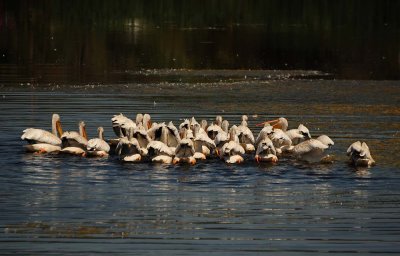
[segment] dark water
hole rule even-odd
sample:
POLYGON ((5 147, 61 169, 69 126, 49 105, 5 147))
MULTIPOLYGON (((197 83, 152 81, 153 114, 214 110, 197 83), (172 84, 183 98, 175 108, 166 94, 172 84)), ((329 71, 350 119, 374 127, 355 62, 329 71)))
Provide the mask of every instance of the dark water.
POLYGON ((370 81, 290 79, 300 74, 314 76, 318 73, 295 71, 291 72, 251 71, 244 73, 203 70, 196 72, 153 70, 145 74, 149 82, 122 84, 53 85, 13 85, 0 87, 0 129, 2 141, 0 145, 0 254, 41 255, 59 254, 76 255, 98 254, 111 255, 131 254, 142 255, 193 255, 206 254, 218 255, 263 254, 270 251, 273 255, 374 254, 400 254, 400 153, 400 110, 399 106, 400 88, 397 81, 370 81), (307 165, 285 158, 275 165, 258 165, 250 160, 241 165, 228 165, 214 159, 192 166, 167 166, 144 163, 136 164, 122 164, 114 158, 100 160, 66 156, 25 154, 22 149, 21 132, 26 127, 50 128, 50 119, 53 112, 60 113, 64 130, 76 130, 78 121, 83 119, 87 123, 89 136, 95 136, 96 126, 104 125, 106 138, 113 137, 110 118, 115 114, 121 112, 133 117, 139 112, 148 112, 156 122, 172 120, 177 124, 185 117, 212 120, 218 113, 236 125, 242 114, 250 115, 250 127, 256 133, 255 123, 282 115, 288 118, 290 127, 295 127, 301 122, 309 127, 312 135, 327 134, 336 142, 331 152, 337 160, 331 165, 307 165), (363 140, 367 142, 378 165, 370 169, 356 170, 346 164, 345 149, 355 140, 363 140))
POLYGON ((31 1, 19 0, 5 0, 0 2, 0 83, 17 82, 43 83, 52 82, 64 83, 117 82, 131 82, 131 76, 123 74, 125 70, 172 68, 181 69, 292 69, 321 70, 341 79, 400 79, 400 2, 387 0, 375 1, 360 1, 278 0, 234 1, 230 0, 178 1, 140 0, 135 1, 75 0, 68 1, 46 0, 31 1))

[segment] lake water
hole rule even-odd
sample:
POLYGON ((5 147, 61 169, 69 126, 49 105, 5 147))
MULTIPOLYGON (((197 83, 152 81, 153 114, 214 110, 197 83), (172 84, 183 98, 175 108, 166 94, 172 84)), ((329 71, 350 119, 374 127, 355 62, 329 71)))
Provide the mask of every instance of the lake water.
POLYGON ((211 255, 264 254, 268 252, 274 255, 373 254, 400 254, 400 89, 398 81, 375 81, 331 80, 319 72, 291 71, 145 70, 141 72, 126 72, 133 82, 119 84, 26 84, 4 84, 0 86, 0 129, 2 141, 0 145, 0 254, 39 255, 65 254, 70 255, 102 254, 107 255, 198 255, 207 253, 211 255), (259 130, 255 123, 281 116, 288 118, 290 128, 295 128, 300 122, 309 127, 312 136, 327 134, 336 142, 331 151, 336 160, 332 165, 310 165, 283 158, 275 165, 258 165, 249 158, 242 165, 228 165, 214 158, 191 166, 168 166, 145 163, 123 165, 114 156, 107 159, 95 159, 67 156, 25 154, 20 138, 22 130, 27 127, 50 129, 51 113, 60 113, 64 130, 77 130, 78 120, 86 121, 89 137, 95 137, 97 126, 104 125, 106 138, 114 137, 110 120, 113 114, 123 113, 133 118, 138 113, 150 113, 154 121, 174 121, 176 126, 185 118, 193 116, 211 121, 218 114, 229 120, 231 124, 239 124, 241 114, 249 114, 249 126, 256 135, 259 130), (357 170, 347 164, 345 153, 348 146, 356 140, 366 140, 377 163, 374 168, 357 170))

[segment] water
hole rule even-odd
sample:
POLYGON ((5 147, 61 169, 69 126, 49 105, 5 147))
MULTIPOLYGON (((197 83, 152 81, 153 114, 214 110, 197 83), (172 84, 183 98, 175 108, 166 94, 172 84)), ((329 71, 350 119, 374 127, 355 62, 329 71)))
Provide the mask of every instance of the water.
POLYGON ((119 84, 95 84, 3 85, 0 89, 0 129, 2 140, 0 147, 0 254, 39 255, 63 254, 72 255, 103 254, 108 255, 195 255, 204 254, 219 255, 262 254, 269 252, 275 255, 374 254, 400 254, 400 214, 399 133, 400 127, 399 102, 400 88, 397 81, 359 81, 314 79, 317 74, 323 78, 324 74, 301 71, 245 71, 198 71, 201 75, 188 71, 150 70, 141 75, 131 71, 143 81, 119 84), (139 112, 150 113, 155 121, 173 121, 176 125, 186 117, 211 120, 219 113, 233 124, 239 124, 241 114, 249 114, 249 127, 257 134, 256 122, 281 116, 288 117, 290 127, 295 127, 301 122, 308 126, 312 135, 327 134, 336 142, 331 152, 337 159, 332 165, 310 165, 283 158, 275 165, 258 165, 249 157, 243 165, 229 165, 214 159, 191 166, 168 166, 145 163, 123 164, 114 157, 107 159, 92 159, 68 156, 27 154, 22 150, 21 132, 25 127, 50 128, 51 113, 60 113, 64 130, 76 130, 80 119, 87 123, 89 137, 95 136, 97 126, 104 125, 106 138, 113 138, 110 117, 121 112, 133 118, 139 112), (367 141, 377 164, 374 168, 356 170, 346 164, 345 150, 355 140, 367 141), (303 74, 304 79, 299 79, 297 74, 303 74))

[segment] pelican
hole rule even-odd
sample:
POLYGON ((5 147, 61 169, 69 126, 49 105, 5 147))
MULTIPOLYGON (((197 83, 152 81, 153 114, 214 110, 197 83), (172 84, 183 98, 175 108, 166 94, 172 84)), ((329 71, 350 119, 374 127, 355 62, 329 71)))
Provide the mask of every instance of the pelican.
POLYGON ((87 154, 88 156, 92 156, 107 157, 110 150, 110 147, 106 141, 104 141, 103 135, 104 131, 103 127, 99 126, 97 130, 98 132, 98 138, 94 138, 89 140, 87 144, 87 154))
POLYGON ((306 127, 302 124, 300 124, 297 129, 293 129, 286 131, 286 133, 292 141, 293 146, 294 145, 298 144, 303 141, 309 139, 311 139, 311 136, 309 131, 307 127, 306 127))
POLYGON ((28 141, 29 144, 24 146, 25 150, 28 152, 47 153, 60 151, 62 142, 59 136, 61 136, 63 132, 61 127, 60 118, 59 114, 52 114, 52 133, 41 129, 31 128, 25 129, 20 139, 28 141))
POLYGON ((118 114, 120 115, 114 115, 112 119, 112 126, 114 131, 118 138, 121 138, 127 136, 129 128, 131 127, 136 128, 136 126, 137 126, 135 122, 122 114, 118 114))
POLYGON ((281 155, 283 153, 291 153, 291 152, 293 148, 292 144, 292 140, 290 138, 283 130, 279 129, 274 129, 272 134, 269 135, 269 137, 272 141, 277 152, 277 155, 281 155))
POLYGON ((271 140, 267 137, 262 140, 259 143, 257 147, 256 156, 255 154, 255 159, 258 163, 263 162, 277 162, 278 160, 277 156, 276 155, 276 151, 274 146, 271 140))
POLYGON ((225 119, 222 123, 222 131, 218 132, 214 140, 214 142, 216 146, 216 154, 218 155, 222 148, 225 143, 229 142, 229 132, 228 134, 229 122, 226 120, 225 119))
POLYGON ((144 114, 143 117, 142 123, 144 128, 145 128, 146 131, 151 128, 152 124, 151 120, 151 116, 148 114, 144 114))
POLYGON ((369 167, 375 165, 375 160, 372 158, 368 145, 364 142, 357 141, 350 145, 348 149, 347 150, 347 154, 350 158, 351 163, 355 166, 365 167, 369 167))
POLYGON ((208 125, 207 120, 203 120, 205 119, 201 120, 200 124, 203 130, 207 131, 207 129, 208 125))
POLYGON ((248 117, 245 115, 243 115, 241 125, 238 126, 237 131, 237 135, 242 146, 245 150, 247 153, 255 151, 254 143, 255 143, 254 135, 253 134, 249 128, 247 123, 248 117))
POLYGON ((175 156, 173 160, 174 165, 175 164, 180 163, 185 163, 194 164, 196 163, 196 159, 194 157, 195 152, 194 145, 192 140, 187 138, 187 129, 182 127, 181 132, 182 138, 176 148, 175 152, 175 156))
POLYGON ((286 118, 282 117, 279 118, 274 120, 266 121, 255 125, 257 126, 270 125, 274 128, 280 129, 284 131, 286 131, 288 127, 288 122, 286 118))
POLYGON ((146 149, 146 148, 148 144, 151 140, 150 136, 148 134, 146 128, 142 125, 140 125, 135 128, 133 133, 133 137, 136 138, 139 144, 141 149, 146 149))
POLYGON ((70 131, 64 132, 62 136, 61 135, 62 144, 63 148, 61 149, 60 153, 63 153, 77 155, 86 156, 87 143, 88 143, 87 139, 86 126, 84 122, 80 120, 79 125, 79 133, 75 131, 70 131))
POLYGON ((274 130, 272 126, 267 123, 266 124, 263 128, 259 133, 255 141, 255 145, 257 145, 263 140, 267 138, 272 134, 274 133, 274 130))
POLYGON ((222 131, 221 124, 222 126, 222 116, 217 115, 216 118, 215 123, 212 123, 207 129, 207 133, 210 139, 215 140, 216 135, 220 132, 222 131))
POLYGON ((169 164, 172 162, 175 152, 169 147, 164 143, 160 141, 152 141, 148 144, 147 148, 147 152, 148 150, 147 156, 150 157, 152 162, 160 163, 169 164))
POLYGON ((237 126, 235 125, 233 126, 232 126, 229 132, 229 136, 230 140, 229 142, 225 143, 221 149, 220 158, 224 158, 226 163, 240 163, 244 161, 243 157, 241 156, 245 154, 245 152, 244 148, 240 145, 239 140, 237 134, 237 126))
POLYGON ((325 135, 321 135, 316 139, 310 139, 302 142, 298 144, 293 147, 293 153, 298 159, 313 163, 322 161, 324 162, 329 160, 330 156, 324 154, 324 151, 330 147, 334 145, 334 143, 329 137, 325 135))
POLYGON ((209 156, 211 152, 211 150, 215 148, 216 146, 213 140, 210 139, 207 134, 200 126, 198 123, 194 125, 194 147, 195 151, 194 158, 197 159, 201 159, 205 160, 207 156, 209 156))
POLYGON ((128 137, 124 137, 120 139, 118 144, 115 150, 117 155, 118 155, 120 160, 126 162, 137 162, 141 161, 143 152, 141 148, 137 139, 133 137, 134 130, 131 126, 128 131, 128 137))

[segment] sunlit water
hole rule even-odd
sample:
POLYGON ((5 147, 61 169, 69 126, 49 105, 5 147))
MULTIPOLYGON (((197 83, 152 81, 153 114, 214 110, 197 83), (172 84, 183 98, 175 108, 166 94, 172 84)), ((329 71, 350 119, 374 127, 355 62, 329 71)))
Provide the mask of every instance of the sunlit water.
POLYGON ((400 133, 400 88, 398 82, 270 79, 260 77, 260 73, 246 73, 239 79, 236 72, 194 82, 189 74, 180 73, 183 79, 172 79, 161 71, 156 82, 96 85, 3 85, 0 89, 0 129, 2 141, 0 145, 0 254, 42 255, 51 254, 85 254, 190 255, 209 254, 218 255, 249 254, 270 252, 274 255, 301 255, 337 253, 352 254, 369 254, 400 253, 400 133), (107 159, 92 159, 68 156, 25 154, 20 136, 24 127, 50 128, 51 113, 60 113, 64 130, 77 130, 78 120, 85 120, 90 138, 95 136, 97 126, 104 125, 106 138, 114 138, 110 119, 113 114, 123 113, 133 118, 138 112, 150 113, 154 121, 174 121, 175 125, 191 116, 212 121, 218 113, 234 124, 239 124, 242 113, 250 115, 249 126, 256 135, 259 130, 255 123, 281 116, 288 118, 290 128, 294 128, 301 122, 309 127, 312 135, 328 134, 336 143, 331 152, 337 160, 331 165, 309 165, 289 159, 281 159, 277 165, 257 165, 249 156, 242 165, 228 165, 216 159, 208 160, 192 166, 168 166, 145 163, 135 164, 122 164, 114 156, 107 159), (378 165, 370 169, 356 170, 346 163, 345 150, 355 140, 366 140, 378 165))

